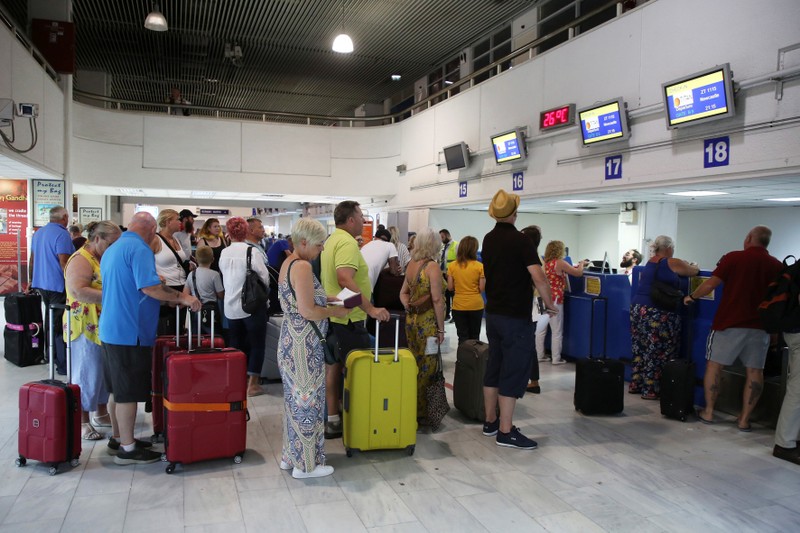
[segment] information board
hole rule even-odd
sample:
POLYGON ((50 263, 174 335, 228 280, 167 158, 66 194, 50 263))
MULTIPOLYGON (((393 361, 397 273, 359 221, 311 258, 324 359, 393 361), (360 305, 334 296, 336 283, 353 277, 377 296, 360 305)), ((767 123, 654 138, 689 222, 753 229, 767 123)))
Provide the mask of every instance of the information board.
POLYGON ((33 200, 33 214, 34 218, 33 223, 33 227, 41 227, 49 223, 49 212, 53 207, 60 206, 65 207, 65 186, 64 181, 58 180, 33 180, 33 188, 32 192, 33 200))

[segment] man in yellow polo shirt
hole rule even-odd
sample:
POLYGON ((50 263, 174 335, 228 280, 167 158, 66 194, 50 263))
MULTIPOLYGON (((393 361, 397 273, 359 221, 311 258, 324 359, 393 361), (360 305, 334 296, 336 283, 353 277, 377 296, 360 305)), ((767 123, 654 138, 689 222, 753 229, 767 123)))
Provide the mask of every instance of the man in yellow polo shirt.
POLYGON ((326 361, 326 396, 328 419, 325 429, 325 438, 339 438, 343 432, 339 409, 340 398, 342 389, 342 366, 349 352, 358 349, 369 349, 371 344, 369 336, 364 324, 367 315, 377 320, 387 321, 391 318, 387 309, 374 307, 371 303, 371 284, 368 273, 368 267, 362 256, 355 238, 363 232, 364 218, 358 203, 354 201, 343 201, 334 209, 334 220, 336 229, 326 242, 321 257, 321 280, 327 295, 337 295, 344 287, 361 294, 361 305, 355 308, 344 318, 330 318, 331 329, 337 340, 334 347, 334 354, 338 360, 334 362, 326 361))

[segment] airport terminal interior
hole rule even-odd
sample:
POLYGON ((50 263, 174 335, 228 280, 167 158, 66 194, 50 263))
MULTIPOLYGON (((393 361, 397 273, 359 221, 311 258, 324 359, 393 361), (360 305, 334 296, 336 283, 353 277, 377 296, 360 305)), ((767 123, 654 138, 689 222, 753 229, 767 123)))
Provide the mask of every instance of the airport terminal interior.
MULTIPOLYGON (((470 0, 142 1, 137 2, 0 0, 0 294, 12 294, 27 285, 27 252, 33 230, 46 224, 49 208, 65 204, 75 224, 107 219, 125 227, 136 212, 187 209, 197 214, 195 229, 207 218, 257 217, 268 231, 288 235, 299 219, 312 216, 333 232, 333 209, 341 200, 356 200, 367 217, 367 240, 379 224, 398 227, 402 239, 427 227, 481 240, 495 226, 487 207, 499 188, 520 194, 517 227, 540 225, 543 241, 563 240, 573 261, 591 260, 595 268, 583 278, 572 278, 565 305, 564 366, 539 361, 541 394, 526 393, 517 403, 513 423, 539 444, 533 451, 500 447, 474 422, 452 407, 439 429, 419 428, 413 456, 400 449, 346 453, 342 438, 325 440, 326 462, 336 470, 328 478, 298 479, 280 468, 284 398, 281 380, 262 372, 265 394, 248 399, 247 449, 240 464, 228 458, 181 465, 169 475, 163 463, 119 466, 103 441, 83 441, 79 465, 60 464, 56 476, 44 462, 18 466, 19 387, 48 377, 47 365, 19 367, 3 360, 0 372, 0 531, 350 532, 529 531, 571 532, 795 531, 800 523, 800 466, 773 456, 775 428, 789 373, 785 349, 769 352, 764 390, 749 433, 737 428, 744 368, 727 368, 713 424, 663 417, 658 403, 625 393, 622 414, 587 416, 573 407, 576 362, 593 356, 619 359, 631 377, 630 299, 637 284, 623 273, 620 260, 628 249, 647 250, 659 234, 675 239, 675 256, 699 264, 700 274, 681 283, 685 295, 711 275, 722 254, 741 249, 749 228, 763 224, 774 232, 768 251, 779 259, 800 253, 800 32, 800 4, 794 0, 774 0, 768 10, 753 0, 470 0)), ((724 286, 684 312, 679 354, 696 364, 695 404, 702 407, 706 341, 724 286)), ((451 408, 457 349, 455 324, 445 324, 450 349, 441 355, 451 408)), ((134 434, 143 440, 153 435, 152 415, 139 406, 134 434)))

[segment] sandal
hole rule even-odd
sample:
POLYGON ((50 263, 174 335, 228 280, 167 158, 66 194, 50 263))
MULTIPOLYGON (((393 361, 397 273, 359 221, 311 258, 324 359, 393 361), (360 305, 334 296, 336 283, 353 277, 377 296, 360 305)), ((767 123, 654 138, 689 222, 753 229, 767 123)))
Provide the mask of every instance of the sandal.
POLYGON ((112 427, 110 415, 111 414, 107 413, 99 416, 91 416, 91 424, 95 427, 112 427))
POLYGON ((82 423, 82 432, 81 439, 89 441, 95 441, 99 440, 104 439, 104 436, 100 433, 93 427, 91 423, 82 423))

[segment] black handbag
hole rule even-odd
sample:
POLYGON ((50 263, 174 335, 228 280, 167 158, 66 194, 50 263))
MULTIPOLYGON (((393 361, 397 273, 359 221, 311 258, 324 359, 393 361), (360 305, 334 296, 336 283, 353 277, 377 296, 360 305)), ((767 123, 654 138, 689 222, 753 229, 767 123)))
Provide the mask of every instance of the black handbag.
POLYGON ((684 296, 680 290, 667 283, 657 280, 658 270, 661 264, 664 259, 660 259, 657 265, 651 286, 650 295, 651 300, 656 307, 664 311, 675 312, 679 309, 683 302, 684 296))
POLYGON ((253 314, 266 307, 268 300, 268 287, 258 274, 253 270, 251 266, 252 246, 248 246, 247 253, 247 269, 245 279, 242 290, 242 308, 245 313, 253 314))

